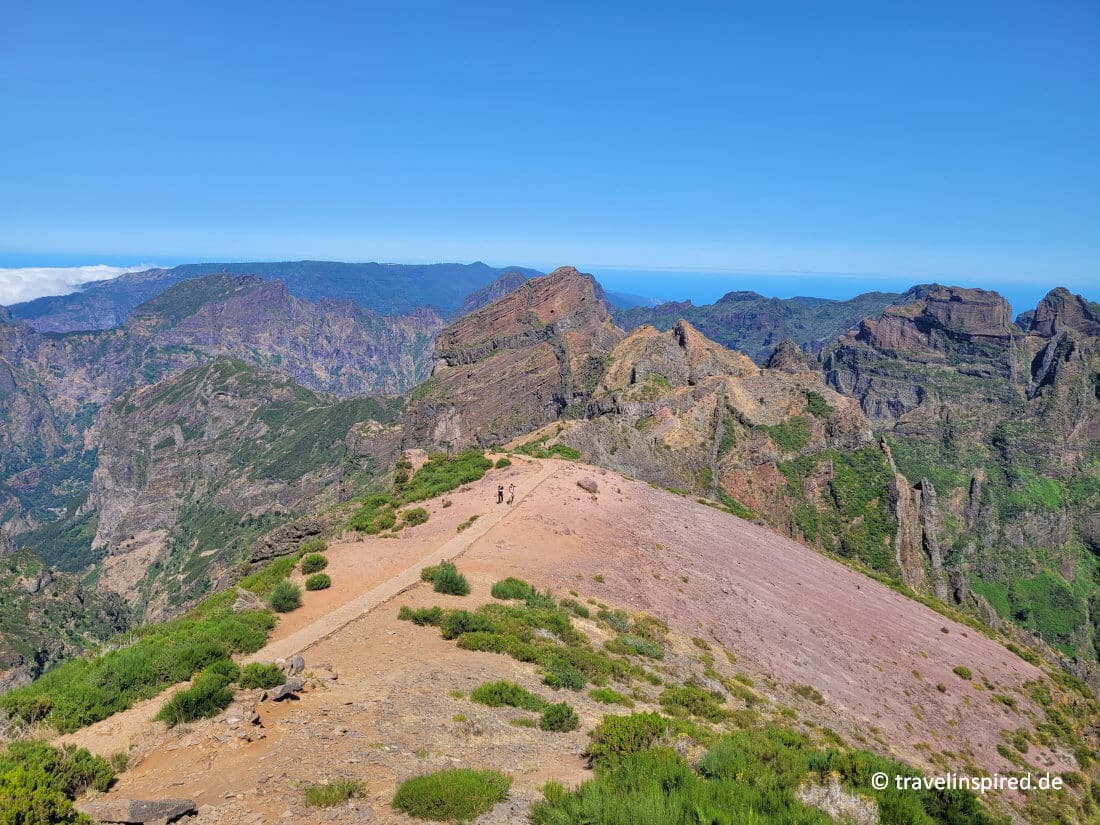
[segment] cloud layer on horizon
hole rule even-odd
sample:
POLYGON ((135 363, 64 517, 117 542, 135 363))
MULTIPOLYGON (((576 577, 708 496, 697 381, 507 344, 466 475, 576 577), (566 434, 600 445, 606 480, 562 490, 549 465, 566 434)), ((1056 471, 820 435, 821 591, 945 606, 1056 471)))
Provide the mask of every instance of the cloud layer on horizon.
POLYGON ((79 285, 92 281, 110 279, 125 273, 150 269, 151 265, 119 267, 100 264, 74 267, 38 267, 0 268, 0 305, 8 305, 46 296, 67 294, 75 290, 79 285))

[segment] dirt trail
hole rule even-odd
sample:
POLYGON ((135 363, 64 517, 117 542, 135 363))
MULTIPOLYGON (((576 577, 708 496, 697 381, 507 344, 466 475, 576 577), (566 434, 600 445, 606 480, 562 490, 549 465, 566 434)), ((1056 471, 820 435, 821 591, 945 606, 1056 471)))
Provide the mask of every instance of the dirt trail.
POLYGON ((420 581, 420 571, 424 567, 456 558, 513 512, 544 482, 560 470, 559 462, 547 462, 533 477, 517 484, 516 500, 509 509, 497 508, 480 517, 468 528, 445 542, 428 555, 421 558, 398 574, 330 612, 311 624, 286 637, 273 642, 246 658, 243 662, 268 662, 302 652, 420 581))
MULTIPOLYGON (((378 539, 334 543, 327 552, 333 584, 329 590, 305 593, 303 607, 281 617, 266 646, 241 662, 268 662, 302 652, 417 583, 422 567, 456 558, 516 510, 540 485, 563 468, 563 462, 515 459, 510 469, 491 473, 485 481, 471 485, 425 504, 432 514, 428 524, 406 532, 398 539, 378 539), (516 499, 511 507, 486 507, 487 502, 494 501, 497 483, 516 483, 516 499), (468 529, 456 533, 457 526, 471 517, 477 518, 468 529), (450 506, 441 506, 445 498, 450 506)), ((151 721, 163 704, 185 685, 174 685, 152 698, 76 732, 58 738, 60 742, 72 743, 102 755, 124 752, 164 733, 162 724, 151 721)))

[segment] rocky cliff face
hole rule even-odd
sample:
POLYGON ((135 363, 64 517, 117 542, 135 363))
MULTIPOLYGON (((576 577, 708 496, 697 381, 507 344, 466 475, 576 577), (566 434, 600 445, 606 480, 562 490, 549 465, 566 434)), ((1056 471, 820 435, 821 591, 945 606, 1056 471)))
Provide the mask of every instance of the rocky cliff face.
POLYGON ((624 334, 612 324, 594 279, 565 266, 544 277, 530 280, 505 297, 465 317, 445 329, 436 342, 432 378, 411 394, 405 435, 410 442, 452 448, 470 445, 501 443, 557 419, 569 406, 583 404, 602 372, 605 355, 624 334))
POLYGON ((1096 544, 1095 513, 1100 511, 1100 330, 1094 306, 1062 289, 1052 291, 1033 312, 1021 316, 1028 329, 1011 324, 1007 302, 994 293, 936 286, 918 301, 886 310, 880 319, 867 321, 825 353, 824 372, 830 387, 859 401, 865 415, 889 442, 897 470, 894 503, 900 524, 898 555, 908 584, 970 607, 994 621, 1002 619, 1019 622, 1068 655, 1095 659, 1100 615, 1096 585, 1100 547, 1096 544))
POLYGON ((352 432, 369 421, 382 430, 395 415, 397 406, 363 398, 341 400, 314 394, 280 373, 260 371, 238 360, 220 359, 126 394, 104 410, 88 437, 101 445, 87 505, 99 515, 92 547, 102 549, 100 588, 122 595, 146 618, 164 618, 196 600, 249 554, 252 540, 306 510, 340 500, 357 491, 356 479, 368 477, 381 466, 388 467, 394 456, 365 449, 352 440, 352 432))

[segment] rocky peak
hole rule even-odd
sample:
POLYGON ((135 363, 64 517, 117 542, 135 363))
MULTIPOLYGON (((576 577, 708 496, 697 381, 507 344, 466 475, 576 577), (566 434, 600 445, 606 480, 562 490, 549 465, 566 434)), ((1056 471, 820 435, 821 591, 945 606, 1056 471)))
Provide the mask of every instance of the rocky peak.
POLYGON ((518 289, 452 324, 443 331, 436 345, 437 359, 449 366, 473 363, 502 349, 523 348, 568 332, 575 334, 589 334, 611 326, 610 316, 602 298, 602 292, 591 275, 579 273, 574 267, 560 267, 546 276, 525 281, 518 289))
POLYGON ((12 321, 12 317, 10 311, 4 306, 0 304, 0 323, 7 323, 12 321))
POLYGON ((790 338, 783 340, 775 349, 765 364, 766 368, 792 373, 803 371, 815 371, 818 366, 817 362, 794 343, 790 338))
POLYGON ((1004 298, 992 291, 934 285, 922 291, 924 296, 904 305, 887 307, 879 320, 864 320, 856 334, 857 339, 881 350, 912 355, 931 352, 943 354, 952 349, 947 339, 1008 345, 1013 335, 1010 306, 1004 298))
POLYGON ((437 341, 432 380, 414 391, 406 421, 406 442, 418 446, 462 447, 472 444, 502 443, 556 419, 569 405, 583 405, 604 374, 607 354, 625 334, 612 323, 600 289, 592 277, 564 266, 543 277, 527 280, 511 293, 447 326, 437 341))
POLYGON ((1038 304, 1031 318, 1030 333, 1044 337, 1052 337, 1065 329, 1071 329, 1090 336, 1100 336, 1100 317, 1095 310, 1082 296, 1074 295, 1064 288, 1060 287, 1048 293, 1038 304))

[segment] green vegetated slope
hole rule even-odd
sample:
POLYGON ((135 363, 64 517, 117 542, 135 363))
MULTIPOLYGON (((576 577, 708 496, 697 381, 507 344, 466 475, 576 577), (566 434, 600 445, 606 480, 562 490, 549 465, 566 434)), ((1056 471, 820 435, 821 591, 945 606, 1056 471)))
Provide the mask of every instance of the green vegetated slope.
POLYGON ((39 557, 27 550, 5 551, 0 547, 0 675, 0 690, 13 687, 37 677, 51 659, 76 654, 87 647, 106 640, 124 629, 130 621, 130 610, 120 599, 83 586, 74 576, 49 570, 39 557))
POLYGON ((1058 289, 1042 301, 1026 331, 1007 321, 1007 305, 992 292, 938 289, 925 301, 892 311, 827 352, 824 366, 832 387, 857 398, 877 429, 883 431, 902 481, 899 495, 910 505, 899 526, 911 550, 905 576, 923 589, 976 612, 990 621, 1005 620, 1018 624, 1070 657, 1094 662, 1100 654, 1100 385, 1100 319, 1085 301, 1058 289))

